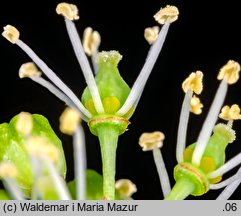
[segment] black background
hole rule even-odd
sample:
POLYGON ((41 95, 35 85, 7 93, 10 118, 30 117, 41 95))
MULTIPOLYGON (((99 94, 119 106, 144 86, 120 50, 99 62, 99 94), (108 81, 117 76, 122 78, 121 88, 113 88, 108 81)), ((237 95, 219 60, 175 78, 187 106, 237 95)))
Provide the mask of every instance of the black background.
MULTIPOLYGON (((130 130, 120 137, 117 153, 117 171, 116 178, 129 178, 137 185, 138 191, 133 197, 137 199, 163 199, 162 193, 151 152, 143 152, 138 144, 138 137, 144 132, 158 130, 163 131, 166 137, 162 151, 170 177, 172 185, 174 184, 172 170, 176 164, 175 153, 176 138, 180 109, 184 95, 181 88, 181 83, 192 71, 201 70, 204 74, 204 90, 201 96, 204 107, 202 115, 198 116, 191 115, 187 139, 188 144, 196 140, 199 132, 219 83, 216 78, 219 68, 231 59, 241 62, 240 11, 237 1, 232 0, 214 3, 213 1, 173 1, 141 0, 132 2, 118 1, 71 1, 79 7, 80 19, 76 23, 80 36, 88 25, 100 32, 102 39, 100 50, 117 50, 124 56, 119 65, 120 72, 128 84, 132 86, 144 63, 149 47, 143 36, 144 28, 156 25, 153 16, 159 9, 167 4, 176 5, 180 11, 179 19, 171 27, 163 49, 147 84, 135 113, 131 119, 130 130)), ((34 49, 37 53, 76 94, 80 97, 86 85, 68 38, 63 18, 55 13, 56 4, 61 1, 49 0, 41 0, 37 1, 9 1, 1 2, 0 22, 2 27, 8 24, 16 26, 20 31, 21 39, 34 49)), ((26 111, 45 115, 58 135, 62 139, 68 162, 68 180, 73 178, 73 169, 71 137, 61 134, 58 129, 58 119, 65 105, 43 88, 28 79, 19 80, 18 75, 18 70, 22 63, 30 61, 29 57, 16 46, 9 43, 4 38, 0 38, 0 75, 0 122, 8 121, 15 115, 22 111, 26 111)), ((100 151, 97 138, 91 135, 85 123, 88 161, 88 167, 101 172, 101 166, 100 151)), ((241 104, 241 83, 239 82, 229 88, 225 103, 230 105, 234 103, 241 104)), ((240 152, 241 128, 241 122, 234 122, 234 128, 237 132, 237 140, 227 148, 227 157, 230 158, 240 152)), ((209 191, 206 195, 199 197, 190 197, 187 199, 215 199, 221 191, 209 191)), ((240 187, 231 198, 240 199, 240 187)))

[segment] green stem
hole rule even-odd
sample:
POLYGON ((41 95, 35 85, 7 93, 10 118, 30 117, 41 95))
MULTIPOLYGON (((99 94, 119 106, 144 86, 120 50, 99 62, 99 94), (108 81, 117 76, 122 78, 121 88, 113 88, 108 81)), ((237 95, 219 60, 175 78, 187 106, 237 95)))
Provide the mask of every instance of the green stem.
POLYGON ((124 118, 116 116, 106 115, 101 115, 94 118, 89 121, 89 126, 90 130, 94 135, 98 136, 100 142, 102 159, 103 175, 103 191, 104 199, 113 200, 115 199, 115 180, 116 158, 116 151, 118 139, 119 135, 123 134, 126 130, 130 122, 124 118))
POLYGON ((102 124, 104 125, 100 125, 97 129, 98 137, 100 142, 102 159, 103 175, 103 191, 104 199, 113 200, 115 199, 115 179, 116 159, 116 151, 119 133, 119 132, 116 127, 111 126, 113 125, 107 124, 102 124))
POLYGON ((192 194, 195 189, 195 184, 193 182, 186 178, 180 178, 176 183, 172 189, 170 193, 165 199, 166 200, 183 200, 191 194, 192 194))

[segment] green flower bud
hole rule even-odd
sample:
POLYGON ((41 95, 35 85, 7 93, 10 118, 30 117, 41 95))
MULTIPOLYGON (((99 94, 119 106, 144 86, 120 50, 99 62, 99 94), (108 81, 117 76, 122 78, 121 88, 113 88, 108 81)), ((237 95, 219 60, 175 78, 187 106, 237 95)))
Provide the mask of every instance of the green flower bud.
MULTIPOLYGON (((0 162, 6 162, 8 161, 13 163, 16 167, 18 171, 18 176, 17 174, 16 180, 20 187, 20 188, 24 190, 26 196, 29 196, 30 194, 33 183, 33 175, 30 158, 25 148, 24 144, 27 139, 27 137, 23 135, 16 129, 16 125, 19 115, 17 115, 11 119, 10 123, 6 123, 0 124, 0 162)), ((59 150, 60 154, 59 153, 60 157, 56 163, 56 167, 59 172, 61 176, 65 177, 66 173, 66 163, 61 141, 56 135, 50 125, 48 121, 44 116, 37 114, 32 114, 32 128, 30 136, 40 136, 46 139, 59 150)))

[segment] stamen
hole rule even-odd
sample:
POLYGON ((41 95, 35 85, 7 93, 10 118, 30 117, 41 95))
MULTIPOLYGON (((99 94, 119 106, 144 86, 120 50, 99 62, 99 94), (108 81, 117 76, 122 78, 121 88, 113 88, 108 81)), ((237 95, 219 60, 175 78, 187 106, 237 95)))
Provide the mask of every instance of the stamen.
POLYGON ((168 22, 171 23, 177 20, 178 18, 179 12, 177 7, 168 5, 164 8, 161 8, 154 16, 155 20, 160 24, 164 24, 168 22))
POLYGON ((61 3, 57 5, 56 10, 57 14, 62 15, 66 18, 70 20, 77 20, 79 19, 78 12, 78 7, 77 9, 76 5, 67 3, 61 3))
POLYGON ((189 89, 185 95, 181 110, 181 112, 179 122, 177 138, 176 155, 176 156, 178 163, 184 162, 183 161, 183 154, 185 149, 186 141, 186 136, 188 123, 190 111, 190 102, 192 97, 193 91, 189 89))
POLYGON ((192 159, 192 163, 198 166, 200 165, 200 162, 211 134, 218 117, 220 110, 225 98, 227 91, 227 82, 224 80, 222 80, 216 94, 208 114, 202 128, 197 141, 196 146, 193 153, 192 159))
POLYGON ((91 58, 92 65, 94 70, 94 74, 96 75, 98 71, 98 63, 97 65, 96 60, 97 56, 98 50, 97 53, 92 55, 91 58))
POLYGON ((4 187, 8 192, 14 200, 25 200, 24 196, 17 183, 15 180, 16 179, 10 178, 6 178, 2 179, 2 180, 4 187))
POLYGON ((132 107, 130 111, 129 109, 130 114, 129 115, 127 111, 126 115, 128 115, 126 117, 128 121, 134 113, 137 106, 140 100, 143 90, 143 88, 139 95, 135 102, 134 102, 132 107))
POLYGON ((241 153, 240 153, 234 157, 223 165, 216 170, 208 174, 208 178, 210 179, 215 178, 219 176, 221 176, 225 173, 232 169, 236 166, 240 164, 241 162, 241 153))
POLYGON ((210 184, 210 189, 215 190, 225 187, 228 185, 232 184, 233 183, 238 180, 240 180, 241 183, 241 167, 236 174, 235 174, 231 177, 220 183, 216 184, 210 184))
POLYGON ((237 175, 238 177, 239 175, 239 179, 236 180, 227 186, 217 198, 217 200, 228 200, 232 194, 233 194, 240 184, 241 182, 240 174, 241 172, 241 168, 240 168, 237 173, 236 173, 234 177, 237 175))
POLYGON ((99 113, 104 113, 104 109, 103 106, 99 93, 94 77, 87 58, 85 54, 77 31, 75 26, 73 22, 67 19, 65 19, 65 22, 70 39, 75 53, 78 61, 82 70, 84 76, 88 87, 90 91, 96 110, 99 113))
POLYGON ((86 157, 85 140, 83 128, 82 129, 81 125, 78 125, 76 129, 73 137, 74 157, 75 176, 76 182, 76 196, 78 200, 84 200, 86 196, 86 178, 85 174, 86 168, 86 157))
POLYGON ((73 134, 76 130, 76 129, 80 122, 80 114, 77 110, 69 108, 66 108, 62 114, 61 115, 59 119, 60 123, 60 130, 64 133, 69 135, 73 135, 73 134))
POLYGON ((139 141, 140 146, 144 149, 141 150, 145 151, 152 150, 155 164, 158 172, 161 185, 164 197, 165 197, 169 194, 171 190, 170 183, 168 175, 162 155, 160 149, 163 145, 163 141, 165 137, 163 133, 158 131, 151 133, 144 133, 140 136, 139 141))
POLYGON ((191 99, 191 104, 190 102, 191 107, 190 108, 190 112, 191 112, 197 115, 201 114, 203 106, 203 104, 201 103, 199 98, 194 95, 191 99))
POLYGON ((91 118, 91 114, 90 113, 82 104, 76 95, 68 88, 66 84, 64 84, 62 80, 43 62, 34 52, 29 46, 19 39, 16 43, 37 65, 43 72, 59 89, 66 94, 81 111, 86 117, 91 118))
POLYGON ((139 140, 139 144, 142 148, 143 151, 147 151, 152 150, 156 148, 161 148, 163 145, 163 141, 165 137, 163 133, 158 131, 150 133, 144 133, 140 136, 139 140))
POLYGON ((98 51, 98 49, 100 45, 101 39, 100 35, 97 31, 93 31, 91 27, 87 27, 84 31, 83 38, 83 46, 85 53, 91 57, 92 67, 93 65, 94 73, 96 74, 98 70, 98 65, 96 62, 96 58, 98 51))
POLYGON ((238 105, 236 104, 232 105, 231 107, 227 106, 227 105, 223 107, 220 114, 219 115, 220 118, 228 121, 231 120, 236 120, 241 119, 240 109, 238 105))
MULTIPOLYGON (((30 62, 29 62, 22 65, 19 70, 19 77, 22 78, 28 77, 29 78, 35 82, 46 88, 58 98, 67 104, 68 106, 78 108, 76 109, 81 109, 81 107, 77 106, 71 101, 69 97, 66 96, 66 95, 53 85, 52 84, 41 77, 41 72, 39 71, 38 70, 34 63, 30 62)), ((81 113, 81 117, 86 121, 87 121, 87 117, 80 111, 81 113)))
MULTIPOLYGON (((42 137, 37 137, 33 139, 32 140, 34 141, 30 143, 29 141, 31 138, 27 140, 28 144, 25 144, 28 149, 26 150, 29 151, 34 173, 36 184, 33 186, 32 191, 33 198, 38 198, 42 199, 42 195, 41 186, 40 187, 39 183, 41 180, 41 178, 49 177, 51 178, 53 183, 53 187, 56 191, 60 200, 68 200, 72 199, 67 188, 66 183, 61 177, 53 163, 52 156, 49 157, 50 153, 51 154, 50 150, 52 149, 47 149, 45 145, 46 144, 46 140, 42 139, 42 137), (44 149, 45 150, 40 150, 42 144, 44 149), (37 142, 39 138, 39 144, 41 144, 37 146, 37 142), (41 153, 37 153, 38 149, 42 152, 41 153), (34 143, 35 147, 30 148, 34 143), (46 167, 47 169, 48 172, 46 172, 46 167), (47 158, 46 156, 45 154, 47 154, 47 158)), ((52 150, 52 154, 53 153, 56 153, 55 149, 54 152, 52 150)), ((57 155, 57 159, 59 158, 57 155)), ((46 187, 50 187, 49 185, 46 187)))
MULTIPOLYGON (((81 109, 81 107, 77 106, 71 101, 69 97, 68 97, 62 92, 57 88, 49 82, 42 78, 41 77, 41 72, 39 71, 38 70, 34 63, 30 62, 29 62, 22 65, 19 70, 19 76, 20 78, 24 78, 27 77, 31 79, 35 82, 41 85, 46 88, 58 98, 67 104, 68 106, 72 107, 76 107, 77 109, 81 109)), ((87 117, 82 113, 81 112, 81 117, 87 121, 87 117)))
POLYGON ((31 156, 38 158, 46 159, 50 160, 54 163, 58 161, 59 157, 59 152, 58 148, 49 142, 46 138, 39 136, 32 136, 28 138, 24 144, 26 149, 31 156))
POLYGON ((170 183, 168 175, 163 158, 160 149, 153 149, 153 151, 152 151, 155 163, 159 177, 163 194, 164 198, 165 197, 170 193, 171 189, 170 183))
POLYGON ((16 130, 24 136, 26 136, 30 135, 31 131, 32 131, 33 123, 31 114, 27 112, 22 112, 18 115, 18 119, 16 123, 16 130))
POLYGON ((225 65, 220 69, 217 79, 218 77, 218 81, 219 80, 225 79, 228 84, 232 84, 236 83, 239 78, 240 67, 239 63, 232 60, 229 60, 226 65, 225 65))
POLYGON ((20 34, 18 30, 13 26, 9 25, 7 25, 3 28, 4 30, 2 34, 3 38, 4 37, 12 43, 15 44, 16 42, 19 38, 20 34))
POLYGON ((42 166, 41 165, 41 161, 37 158, 33 156, 30 155, 31 163, 33 172, 34 180, 35 184, 34 182, 31 193, 31 198, 35 200, 40 199, 42 198, 42 194, 39 190, 39 185, 37 183, 41 178, 43 174, 42 166))
POLYGON ((39 77, 41 76, 41 72, 37 69, 36 65, 32 62, 27 62, 29 63, 22 64, 22 65, 19 70, 19 76, 20 78, 31 77, 39 77))
POLYGON ((137 104, 139 98, 144 88, 150 74, 153 68, 155 63, 164 43, 170 24, 171 23, 165 23, 162 28, 156 41, 152 46, 148 54, 147 58, 143 67, 141 71, 132 88, 130 93, 122 107, 118 110, 116 114, 121 116, 126 114, 131 108, 133 104, 137 104))
POLYGON ((94 30, 90 27, 88 27, 84 30, 83 39, 83 46, 85 53, 89 56, 91 56, 97 53, 99 45, 100 45, 101 40, 100 35, 97 31, 92 31, 94 30))
POLYGON ((227 123, 227 127, 228 125, 231 129, 233 125, 233 120, 229 120, 227 123))
POLYGON ((157 40, 160 29, 159 26, 152 26, 154 27, 149 27, 145 29, 144 34, 144 36, 148 43, 151 45, 157 40))
POLYGON ((116 181, 115 186, 116 190, 121 194, 126 197, 131 197, 136 191, 137 193, 137 189, 136 186, 133 182, 128 179, 120 179, 116 181))
POLYGON ((73 109, 67 108, 65 110, 60 117, 60 130, 64 133, 71 135, 73 134, 74 150, 75 172, 77 199, 80 200, 84 200, 85 198, 85 187, 86 189, 85 180, 86 158, 85 146, 84 133, 82 127, 78 124, 80 123, 80 119, 79 112, 73 109))
POLYGON ((88 116, 87 118, 81 110, 83 108, 80 105, 74 104, 72 100, 61 91, 52 84, 46 80, 41 77, 29 77, 30 79, 39 84, 47 89, 54 95, 62 101, 68 106, 72 108, 74 108, 78 110, 80 114, 81 118, 82 119, 87 122, 88 122, 88 116))
POLYGON ((0 165, 0 178, 16 178, 18 174, 17 167, 16 169, 15 165, 9 162, 1 162, 0 165))
POLYGON ((54 183, 54 187, 55 187, 58 193, 60 199, 63 200, 71 200, 71 197, 68 190, 67 186, 65 182, 59 175, 55 167, 52 162, 47 159, 48 160, 42 160, 42 161, 47 167, 50 173, 50 177, 52 178, 54 183))
POLYGON ((203 81, 203 73, 200 71, 196 71, 195 73, 193 72, 190 74, 188 78, 186 78, 182 84, 183 91, 186 93, 189 89, 190 89, 197 94, 200 94, 202 92, 203 88, 202 79, 203 81))
POLYGON ((18 200, 24 200, 24 197, 15 179, 17 177, 18 173, 17 169, 16 168, 12 163, 8 162, 4 162, 0 163, 0 179, 2 179, 3 184, 6 189, 11 195, 13 199, 18 200))

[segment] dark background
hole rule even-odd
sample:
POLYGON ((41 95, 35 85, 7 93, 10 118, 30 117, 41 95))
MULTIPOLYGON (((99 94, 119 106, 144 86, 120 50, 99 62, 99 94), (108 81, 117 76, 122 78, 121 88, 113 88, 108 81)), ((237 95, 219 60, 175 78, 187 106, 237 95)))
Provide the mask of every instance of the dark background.
MULTIPOLYGON (((144 28, 157 24, 152 17, 159 9, 167 4, 176 5, 180 11, 179 19, 171 27, 163 49, 147 84, 135 113, 131 119, 130 130, 120 137, 117 153, 117 171, 116 178, 129 178, 137 185, 138 191, 133 197, 137 199, 163 199, 162 193, 151 152, 143 152, 138 144, 138 137, 144 132, 158 130, 163 131, 166 137, 162 151, 170 177, 172 185, 174 184, 172 170, 176 164, 175 153, 176 138, 180 109, 184 95, 181 88, 182 81, 193 71, 200 70, 204 72, 204 90, 201 96, 204 107, 202 115, 198 116, 191 115, 187 139, 188 144, 196 140, 199 132, 219 83, 216 78, 219 68, 231 59, 241 62, 240 11, 236 1, 232 0, 215 3, 211 1, 173 1, 141 0, 132 2, 116 1, 72 1, 79 7, 80 20, 75 23, 81 36, 85 27, 90 26, 101 33, 102 41, 100 50, 117 50, 124 56, 119 65, 120 72, 128 84, 132 86, 142 67, 149 47, 143 36, 144 28)), ((0 22, 2 27, 8 24, 16 26, 20 31, 21 39, 34 49, 37 53, 76 94, 80 97, 86 85, 68 38, 63 18, 54 13, 56 6, 60 1, 50 0, 28 1, 6 1, 1 4, 0 22)), ((16 46, 9 43, 4 38, 0 38, 0 62, 1 66, 0 105, 0 123, 8 121, 15 115, 22 111, 26 111, 45 115, 58 135, 62 139, 68 162, 68 180, 73 179, 72 142, 71 137, 61 134, 58 129, 58 118, 66 106, 43 88, 28 79, 19 80, 18 75, 18 70, 22 63, 30 61, 29 57, 16 46)), ((86 133, 86 140, 88 159, 88 167, 101 173, 101 166, 100 151, 97 138, 90 134, 85 123, 83 123, 86 133)), ((230 86, 225 103, 230 105, 234 103, 241 104, 241 85, 240 80, 237 84, 230 86)), ((237 132, 237 140, 227 148, 227 157, 230 158, 240 152, 241 128, 241 122, 234 122, 234 128, 237 132)), ((210 191, 203 197, 189 197, 189 199, 215 199, 221 191, 210 191)), ((231 198, 240 199, 240 187, 231 198)))

